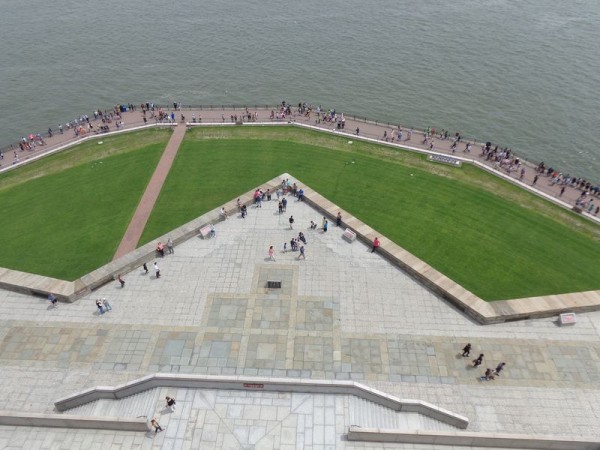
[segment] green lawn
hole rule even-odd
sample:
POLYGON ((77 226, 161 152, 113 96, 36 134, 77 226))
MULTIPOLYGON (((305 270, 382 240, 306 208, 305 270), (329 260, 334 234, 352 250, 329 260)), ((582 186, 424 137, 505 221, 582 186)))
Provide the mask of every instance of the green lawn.
POLYGON ((600 228, 571 213, 542 200, 469 165, 459 169, 426 162, 422 156, 362 142, 347 143, 345 138, 291 128, 269 127, 257 128, 194 128, 186 137, 141 240, 145 243, 284 172, 292 174, 466 288, 488 301, 531 296, 600 289, 600 280, 597 271, 600 266, 600 228))
POLYGON ((0 176, 0 228, 4 232, 3 250, 0 254, 0 266, 69 280, 74 280, 110 261, 120 241, 171 134, 171 130, 153 130, 104 138, 101 145, 93 141, 25 166, 0 176))

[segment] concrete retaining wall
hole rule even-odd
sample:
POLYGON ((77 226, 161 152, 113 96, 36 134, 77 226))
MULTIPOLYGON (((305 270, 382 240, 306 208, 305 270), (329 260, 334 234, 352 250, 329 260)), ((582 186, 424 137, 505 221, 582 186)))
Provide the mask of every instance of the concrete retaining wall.
POLYGON ((415 412, 461 429, 465 429, 469 422, 468 418, 420 400, 405 400, 394 397, 356 382, 348 381, 301 379, 285 378, 286 379, 234 376, 212 376, 156 373, 115 387, 100 386, 74 394, 56 401, 55 408, 59 411, 65 411, 99 399, 121 399, 157 387, 233 390, 254 391, 311 393, 316 394, 336 394, 353 395, 400 412, 415 412))
POLYGON ((432 445, 442 445, 468 447, 511 448, 520 449, 595 450, 600 449, 600 442, 583 438, 575 439, 567 439, 555 436, 540 436, 516 434, 495 434, 460 432, 410 431, 376 429, 350 426, 347 437, 349 441, 392 443, 406 443, 432 445))
POLYGON ((60 428, 91 429, 95 429, 121 431, 145 432, 149 430, 146 418, 123 418, 101 417, 90 418, 85 416, 69 415, 29 414, 0 411, 0 425, 11 426, 47 427, 60 428))

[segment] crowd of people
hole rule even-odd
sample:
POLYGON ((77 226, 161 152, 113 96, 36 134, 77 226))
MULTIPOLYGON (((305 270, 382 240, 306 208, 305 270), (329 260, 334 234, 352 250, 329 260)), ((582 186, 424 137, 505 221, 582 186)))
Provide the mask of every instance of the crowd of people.
MULTIPOLYGON (((159 106, 151 102, 147 102, 137 105, 131 103, 114 105, 112 109, 97 109, 90 115, 84 114, 55 128, 48 128, 48 137, 63 133, 67 130, 72 130, 75 137, 82 137, 91 133, 98 134, 120 129, 126 126, 122 116, 126 112, 141 111, 143 122, 147 123, 152 118, 156 123, 175 122, 175 111, 181 111, 181 102, 173 102, 172 108, 159 106)), ((314 118, 314 124, 331 124, 340 131, 346 128, 346 117, 334 108, 324 108, 320 105, 314 106, 306 102, 300 102, 295 106, 283 100, 277 107, 271 110, 269 119, 294 121, 298 116, 310 121, 314 118)), ((581 191, 583 195, 575 205, 592 214, 596 213, 596 207, 590 208, 590 196, 600 196, 600 186, 580 177, 565 174, 553 167, 547 167, 543 162, 538 165, 535 180, 533 185, 537 185, 540 176, 550 177, 549 186, 570 187, 581 191)), ((505 170, 510 174, 515 173, 522 181, 526 173, 526 167, 510 148, 497 146, 487 142, 482 145, 480 157, 500 170, 505 170)), ((452 133, 445 129, 437 130, 431 126, 423 130, 423 145, 433 150, 439 150, 434 145, 435 139, 443 141, 451 139, 450 150, 454 154, 464 143, 463 153, 470 153, 476 143, 465 140, 460 132, 452 133)), ((384 130, 382 139, 388 142, 410 141, 414 129, 398 127, 390 131, 384 130)), ((42 133, 33 133, 28 138, 22 137, 18 145, 21 151, 31 151, 46 144, 42 133)), ((238 114, 230 114, 231 122, 245 121, 256 122, 259 118, 258 112, 246 108, 238 114)), ((226 121, 225 115, 221 114, 222 122, 226 121)), ((13 163, 21 162, 16 156, 13 163)), ((196 121, 201 123, 202 119, 199 115, 196 121)), ((360 131, 357 126, 355 134, 359 135, 360 131)), ((181 114, 181 120, 185 122, 185 117, 181 114)), ((196 119, 195 111, 191 118, 196 119)), ((560 196, 565 192, 561 189, 560 196)))

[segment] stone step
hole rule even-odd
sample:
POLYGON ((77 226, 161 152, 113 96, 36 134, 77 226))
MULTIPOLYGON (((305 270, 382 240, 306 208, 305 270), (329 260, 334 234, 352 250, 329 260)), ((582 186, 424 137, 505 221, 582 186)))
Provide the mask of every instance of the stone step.
POLYGON ((81 415, 85 416, 122 417, 136 417, 153 415, 155 410, 158 399, 159 389, 155 388, 118 400, 106 399, 102 399, 68 410, 67 414, 81 415))
POLYGON ((432 418, 417 413, 396 411, 386 407, 358 397, 350 396, 349 405, 350 423, 364 428, 374 428, 408 430, 447 431, 457 430, 456 428, 432 418))

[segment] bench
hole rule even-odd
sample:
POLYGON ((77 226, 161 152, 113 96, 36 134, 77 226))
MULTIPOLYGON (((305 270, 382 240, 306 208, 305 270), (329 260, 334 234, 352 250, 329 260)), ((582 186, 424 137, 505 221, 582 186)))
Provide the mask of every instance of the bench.
POLYGON ((441 163, 451 165, 457 167, 459 167, 463 164, 460 160, 449 156, 436 154, 430 154, 428 157, 428 161, 441 163))
POLYGON ((350 243, 356 240, 356 233, 354 233, 351 229, 347 228, 346 228, 344 232, 342 237, 350 243))
POLYGON ((575 313, 561 313, 559 317, 559 322, 561 326, 564 325, 573 325, 577 322, 575 313))
POLYGON ((203 227, 199 230, 200 234, 204 240, 211 237, 211 226, 210 224, 203 227))

